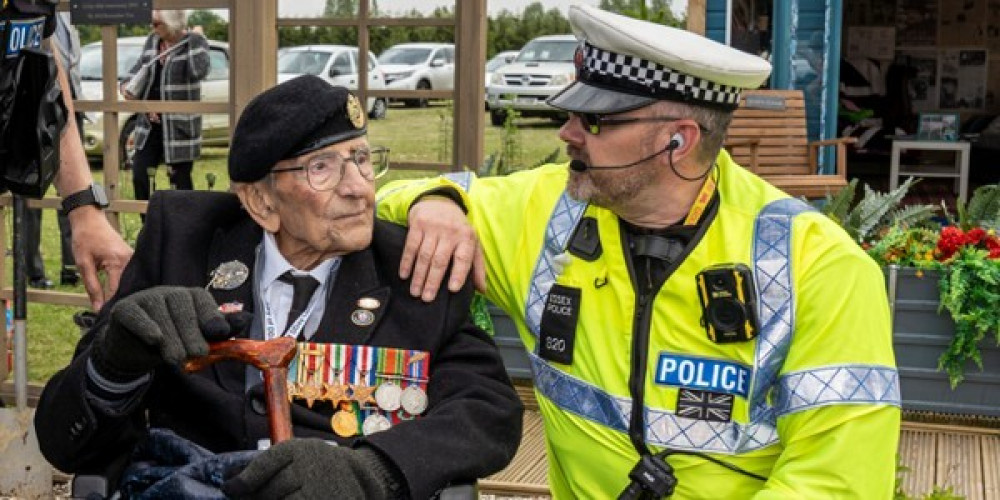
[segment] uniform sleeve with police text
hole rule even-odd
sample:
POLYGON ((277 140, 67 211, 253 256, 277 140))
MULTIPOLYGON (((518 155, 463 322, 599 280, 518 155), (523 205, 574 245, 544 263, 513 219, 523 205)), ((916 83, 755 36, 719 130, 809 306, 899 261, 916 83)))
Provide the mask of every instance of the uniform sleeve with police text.
POLYGON ((820 214, 810 213, 797 218, 792 231, 803 235, 794 239, 792 257, 796 304, 794 332, 787 358, 778 378, 776 390, 777 428, 783 450, 764 488, 753 498, 892 498, 900 422, 898 382, 892 348, 890 320, 883 275, 875 263, 842 231, 820 214))

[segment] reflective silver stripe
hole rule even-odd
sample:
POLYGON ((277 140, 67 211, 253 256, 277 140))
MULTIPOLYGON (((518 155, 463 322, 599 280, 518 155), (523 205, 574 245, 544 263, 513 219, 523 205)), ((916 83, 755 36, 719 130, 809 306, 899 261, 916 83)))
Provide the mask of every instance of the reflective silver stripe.
POLYGON ((779 378, 776 386, 774 407, 777 417, 818 407, 835 404, 886 404, 896 406, 901 406, 898 374, 894 367, 878 365, 838 365, 786 373, 779 378))
POLYGON ((541 316, 545 301, 549 291, 557 279, 557 257, 564 253, 569 240, 587 207, 587 203, 573 199, 564 191, 557 202, 550 217, 546 230, 543 247, 537 260, 525 306, 526 325, 535 337, 539 336, 541 316))
MULTIPOLYGON (((645 439, 647 443, 679 450, 706 451, 723 454, 737 454, 762 448, 777 442, 777 436, 774 426, 767 422, 744 424, 733 422, 713 422, 676 416, 669 410, 645 407, 646 430, 645 439)), ((627 433, 631 410, 631 398, 610 395, 599 387, 572 376, 552 366, 533 353, 529 353, 532 365, 536 390, 561 409, 622 433, 627 433)))
POLYGON ((468 192, 470 188, 472 180, 472 174, 468 171, 463 171, 459 172, 452 172, 444 174, 442 177, 448 179, 457 184, 466 192, 468 192))
POLYGON ((791 279, 792 273, 790 256, 791 226, 794 215, 814 209, 799 199, 785 198, 770 203, 761 210, 755 222, 753 250, 755 281, 759 300, 758 310, 761 332, 757 341, 754 360, 755 369, 751 382, 748 401, 750 422, 774 422, 776 417, 766 398, 785 360, 791 340, 794 327, 793 321, 794 301, 791 279))

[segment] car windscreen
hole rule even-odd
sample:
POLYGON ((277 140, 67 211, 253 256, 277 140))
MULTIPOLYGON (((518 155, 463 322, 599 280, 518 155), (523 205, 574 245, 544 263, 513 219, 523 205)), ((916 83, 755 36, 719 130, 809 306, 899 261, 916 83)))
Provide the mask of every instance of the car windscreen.
POLYGON ((572 62, 578 43, 575 41, 553 41, 534 41, 530 42, 521 50, 516 59, 517 62, 572 62))
POLYGON ((425 63, 431 51, 430 49, 412 48, 390 48, 378 58, 380 64, 418 65, 425 63))
POLYGON ((487 62, 485 70, 491 72, 504 65, 508 63, 508 58, 499 55, 487 62))
MULTIPOLYGON (((102 47, 100 43, 95 45, 89 45, 82 48, 79 69, 82 80, 89 80, 98 81, 102 80, 102 47)), ((123 80, 127 78, 130 70, 138 59, 142 49, 142 45, 135 44, 118 45, 118 79, 123 80)))
POLYGON ((331 56, 329 52, 307 51, 288 51, 281 54, 278 61, 278 73, 303 74, 318 75, 322 72, 331 56))

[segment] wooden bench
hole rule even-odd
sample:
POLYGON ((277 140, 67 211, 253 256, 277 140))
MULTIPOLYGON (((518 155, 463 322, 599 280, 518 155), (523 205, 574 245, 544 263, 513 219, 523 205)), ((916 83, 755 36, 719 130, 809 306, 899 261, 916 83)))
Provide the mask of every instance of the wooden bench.
POLYGON ((809 198, 822 198, 828 193, 834 193, 846 185, 846 145, 855 142, 854 138, 847 137, 828 140, 808 141, 805 102, 802 90, 754 90, 743 92, 739 108, 735 111, 724 146, 736 162, 791 195, 809 198), (836 146, 836 174, 819 174, 817 164, 818 151, 821 146, 836 146))

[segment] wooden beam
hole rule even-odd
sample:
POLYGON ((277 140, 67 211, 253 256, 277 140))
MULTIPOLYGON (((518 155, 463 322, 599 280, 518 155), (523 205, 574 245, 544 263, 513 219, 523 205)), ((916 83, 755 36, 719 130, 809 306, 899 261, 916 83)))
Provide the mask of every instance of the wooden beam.
POLYGON ((455 2, 457 24, 461 27, 456 34, 456 65, 454 74, 455 99, 453 125, 453 169, 459 171, 466 167, 475 169, 483 162, 484 130, 483 111, 485 76, 483 71, 486 49, 486 0, 463 0, 455 2))
POLYGON ((134 100, 130 101, 101 101, 79 100, 74 102, 78 112, 109 112, 120 113, 124 112, 133 113, 147 112, 168 113, 191 113, 196 114, 227 113, 231 110, 228 103, 221 102, 187 101, 134 100))
POLYGON ((698 34, 705 35, 706 29, 706 24, 707 0, 688 0, 688 4, 686 26, 687 30, 698 34))
POLYGON ((279 18, 276 23, 278 27, 322 26, 327 27, 352 27, 367 26, 390 27, 450 27, 455 26, 455 20, 447 18, 372 18, 368 19, 362 18, 357 19, 351 18, 279 18))
POLYGON ((243 109, 254 97, 275 84, 277 77, 276 59, 277 45, 276 21, 277 17, 277 0, 230 0, 230 21, 229 30, 231 65, 229 118, 231 134, 243 109))

